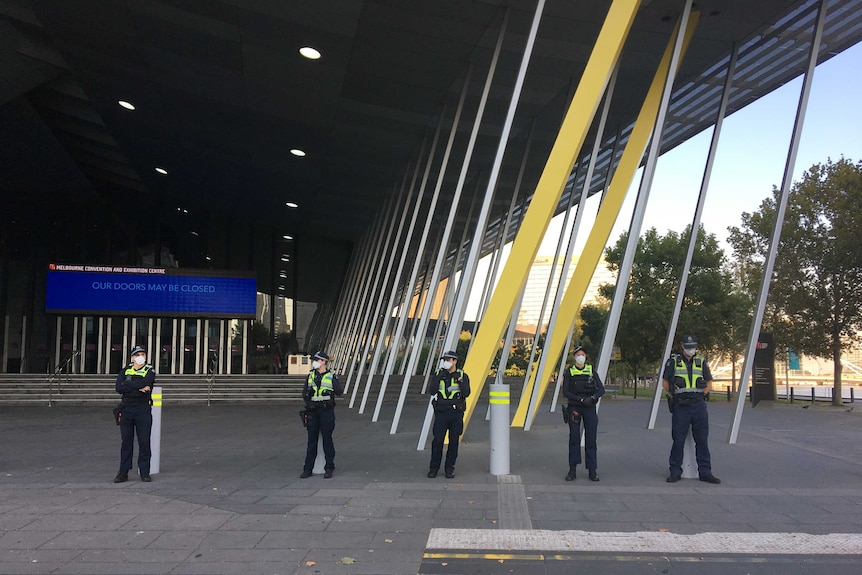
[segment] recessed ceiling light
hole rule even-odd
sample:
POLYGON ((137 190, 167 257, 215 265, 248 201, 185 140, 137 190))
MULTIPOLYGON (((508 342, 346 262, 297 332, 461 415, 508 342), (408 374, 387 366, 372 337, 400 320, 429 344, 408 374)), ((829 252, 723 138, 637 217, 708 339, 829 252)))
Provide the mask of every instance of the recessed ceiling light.
POLYGON ((306 152, 300 149, 295 148, 290 150, 291 154, 298 157, 302 157, 306 156, 306 152))
POLYGON ((283 239, 286 240, 292 240, 293 238, 293 236, 289 235, 283 235, 283 239))
POLYGON ((298 208, 298 204, 297 204, 294 202, 286 202, 286 204, 285 205, 290 208, 298 208))
POLYGON ((118 103, 120 106, 128 110, 136 110, 135 106, 131 103, 127 101, 121 100, 119 100, 118 103))
POLYGON ((155 170, 158 173, 162 175, 166 175, 169 173, 164 168, 160 167, 156 167, 155 170))
POLYGON ((206 260, 209 261, 211 261, 211 257, 210 256, 206 256, 206 260))
POLYGON ((200 235, 195 231, 190 231, 190 234, 195 236, 197 237, 200 235))
POLYGON ((321 58, 321 53, 317 50, 309 46, 306 46, 299 49, 299 53, 304 57, 311 60, 316 60, 321 58))
POLYGON ((281 256, 281 261, 286 262, 288 262, 290 259, 288 255, 286 254, 285 254, 281 256))
POLYGON ((278 289, 284 291, 285 289, 285 287, 281 285, 280 285, 278 289))
POLYGON ((281 271, 278 277, 285 278, 287 277, 287 273, 285 271, 281 271))

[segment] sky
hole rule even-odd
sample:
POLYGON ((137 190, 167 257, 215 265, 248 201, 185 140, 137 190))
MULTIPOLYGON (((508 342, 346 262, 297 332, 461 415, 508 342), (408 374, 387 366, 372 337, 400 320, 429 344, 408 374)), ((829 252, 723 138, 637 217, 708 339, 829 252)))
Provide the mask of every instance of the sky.
MULTIPOLYGON (((702 223, 707 233, 715 234, 729 259, 733 252, 727 242, 727 227, 740 225, 742 213, 758 211, 760 203, 782 184, 802 82, 801 76, 729 116, 724 121, 704 206, 702 223)), ((792 180, 797 181, 812 164, 843 158, 856 162, 862 160, 862 105, 858 104, 862 90, 862 42, 816 67, 792 180)), ((713 130, 709 128, 659 158, 648 201, 641 233, 654 226, 662 236, 671 230, 680 232, 692 221, 713 130)), ((642 173, 638 170, 610 236, 609 243, 613 244, 629 226, 642 173)), ((594 194, 587 202, 575 249, 578 254, 586 241, 599 205, 600 194, 594 194)), ((562 214, 553 219, 539 250, 539 255, 554 255, 564 218, 562 214)), ((476 319, 478 296, 471 296, 467 309, 467 319, 476 319)), ((487 274, 487 259, 480 264, 474 289, 487 274)))
MULTIPOLYGON (((802 76, 727 117, 724 121, 704 207, 702 223, 707 232, 715 234, 729 257, 733 254, 726 242, 728 226, 740 226, 742 212, 755 212, 775 186, 781 187, 802 83, 802 76)), ((855 161, 862 161, 862 106, 858 103, 862 92, 862 42, 816 67, 793 176, 795 182, 812 165, 843 157, 855 161)), ((669 230, 681 232, 692 220, 713 130, 709 128, 659 158, 647 206, 642 232, 654 227, 663 235, 669 230), (669 214, 669 206, 685 218, 669 214)), ((610 237, 612 243, 629 227, 642 171, 638 171, 610 237)), ((591 221, 598 209, 599 194, 588 200, 576 251, 586 240, 591 221)), ((563 218, 559 215, 551 225, 539 253, 543 255, 553 255, 563 218)))

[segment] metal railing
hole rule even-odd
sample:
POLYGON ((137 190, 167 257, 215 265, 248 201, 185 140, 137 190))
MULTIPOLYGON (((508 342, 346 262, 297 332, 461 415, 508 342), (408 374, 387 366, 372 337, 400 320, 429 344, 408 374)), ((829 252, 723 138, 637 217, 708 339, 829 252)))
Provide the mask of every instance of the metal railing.
POLYGON ((213 387, 218 365, 218 352, 212 352, 209 357, 206 381, 208 382, 207 405, 211 406, 211 400, 213 387))
POLYGON ((48 380, 49 388, 49 407, 53 407, 54 385, 55 381, 57 385, 57 395, 60 395, 61 389, 62 375, 65 373, 67 383, 71 382, 71 363, 76 356, 80 355, 80 350, 74 349, 67 356, 56 365, 53 371, 49 376, 48 380))

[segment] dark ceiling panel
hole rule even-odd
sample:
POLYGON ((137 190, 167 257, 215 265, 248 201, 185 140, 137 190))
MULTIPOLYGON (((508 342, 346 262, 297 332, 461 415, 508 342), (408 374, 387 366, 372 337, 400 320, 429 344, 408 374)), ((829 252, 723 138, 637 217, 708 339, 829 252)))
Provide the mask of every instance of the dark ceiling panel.
MULTIPOLYGON (((495 152, 536 4, 535 0, 437 0, 428 3, 397 0, 187 0, 63 1, 9 0, 0 7, 0 102, 1 110, 32 110, 25 118, 40 125, 14 132, 35 139, 24 146, 63 152, 65 166, 73 161, 109 210, 123 190, 146 199, 155 218, 181 204, 190 207, 189 219, 164 216, 166 238, 188 238, 192 219, 208 246, 290 230, 318 241, 322 234, 315 217, 324 211, 328 235, 348 245, 358 240, 417 159, 423 139, 430 138, 441 113, 446 117, 431 177, 435 176, 468 66, 474 69, 442 194, 451 197, 498 33, 507 7, 509 24, 463 193, 481 192, 495 152), (296 50, 310 44, 324 52, 321 61, 305 61, 296 50), (117 106, 119 98, 135 102, 137 109, 132 113, 117 106), (306 150, 305 159, 290 155, 292 147, 306 150), (156 165, 169 169, 168 177, 154 173, 156 165), (283 206, 290 199, 301 206, 295 211, 283 206), (222 229, 226 220, 243 233, 222 229), (50 146, 37 141, 50 136, 50 146)), ((815 0, 699 0, 700 22, 676 84, 663 147, 668 150, 712 123, 724 71, 733 42, 741 46, 739 73, 731 104, 735 110, 790 80, 802 70, 815 0)), ((523 183, 528 191, 540 173, 564 111, 592 49, 611 0, 548 0, 513 126, 495 204, 507 207, 531 125, 534 132, 523 183)), ((644 0, 621 58, 619 76, 592 192, 609 168, 613 135, 619 129, 624 141, 683 5, 683 0, 644 0)), ((857 0, 831 0, 822 61, 862 38, 862 7, 857 0)), ((263 257, 258 239, 251 248, 226 250, 263 257)), ((183 262, 196 256, 189 248, 183 262)))

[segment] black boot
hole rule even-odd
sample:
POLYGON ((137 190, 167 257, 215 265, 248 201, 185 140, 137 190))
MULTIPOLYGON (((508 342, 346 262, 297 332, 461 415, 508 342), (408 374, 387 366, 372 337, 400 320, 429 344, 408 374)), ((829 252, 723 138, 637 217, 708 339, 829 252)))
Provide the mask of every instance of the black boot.
POLYGON ((576 479, 576 466, 570 466, 568 474, 565 476, 565 480, 568 481, 572 481, 576 479))
POLYGON ((600 480, 597 474, 597 470, 595 469, 590 469, 589 472, 589 477, 590 481, 598 482, 600 480))

